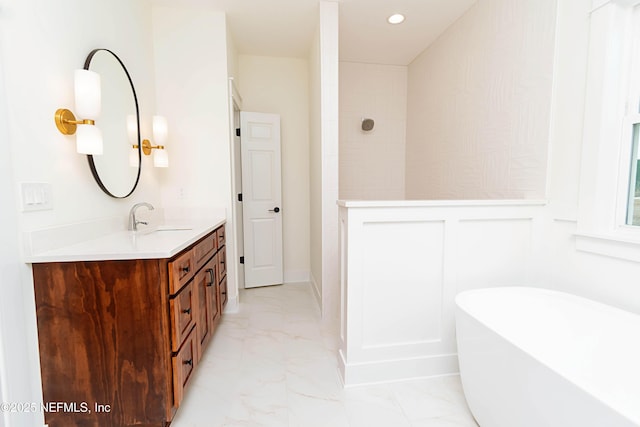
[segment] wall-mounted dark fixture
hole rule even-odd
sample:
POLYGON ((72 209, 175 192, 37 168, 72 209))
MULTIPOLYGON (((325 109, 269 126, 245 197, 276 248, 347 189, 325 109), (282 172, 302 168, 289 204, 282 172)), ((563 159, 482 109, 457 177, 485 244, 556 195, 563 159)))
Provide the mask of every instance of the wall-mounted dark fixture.
POLYGON ((362 121, 361 127, 363 131, 370 131, 373 129, 374 125, 374 120, 370 118, 363 118, 362 121))

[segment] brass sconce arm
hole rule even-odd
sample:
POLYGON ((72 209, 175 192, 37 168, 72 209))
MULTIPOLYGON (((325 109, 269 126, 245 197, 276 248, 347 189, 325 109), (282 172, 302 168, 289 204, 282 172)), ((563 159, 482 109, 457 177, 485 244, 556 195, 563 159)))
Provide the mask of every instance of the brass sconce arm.
POLYGON ((77 120, 74 114, 70 110, 61 108, 56 111, 55 116, 55 122, 58 129, 62 134, 67 135, 71 135, 75 134, 77 129, 77 125, 95 125, 95 121, 90 119, 77 120))
MULTIPOLYGON (((153 154, 153 163, 155 167, 164 168, 168 167, 169 163, 168 155, 164 143, 167 138, 167 126, 166 119, 161 116, 153 116, 153 129, 154 139, 160 143, 157 145, 153 145, 149 139, 143 139, 140 145, 136 144, 131 146, 135 150, 140 149, 144 155, 148 156, 152 154, 152 150, 156 150, 153 154)), ((134 156, 137 154, 134 150, 134 156)))
MULTIPOLYGON (((153 149, 158 149, 162 150, 166 148, 162 145, 152 145, 150 141, 148 139, 144 139, 142 142, 142 150, 145 155, 151 155, 153 149)), ((134 149, 138 149, 138 145, 137 144, 132 146, 134 149)))

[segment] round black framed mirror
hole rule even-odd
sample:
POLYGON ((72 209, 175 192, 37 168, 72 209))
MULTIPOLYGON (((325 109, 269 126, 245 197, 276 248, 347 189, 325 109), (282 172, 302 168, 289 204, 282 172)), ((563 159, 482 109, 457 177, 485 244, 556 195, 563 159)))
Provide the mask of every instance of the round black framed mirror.
POLYGON ((140 117, 137 97, 132 80, 124 64, 116 54, 109 49, 99 48, 91 51, 85 61, 84 68, 98 73, 101 78, 101 112, 96 124, 103 134, 103 155, 98 156, 88 155, 88 161, 92 174, 98 185, 108 196, 115 198, 126 198, 134 192, 138 184, 141 171, 140 117), (133 150, 136 145, 138 150, 133 150))

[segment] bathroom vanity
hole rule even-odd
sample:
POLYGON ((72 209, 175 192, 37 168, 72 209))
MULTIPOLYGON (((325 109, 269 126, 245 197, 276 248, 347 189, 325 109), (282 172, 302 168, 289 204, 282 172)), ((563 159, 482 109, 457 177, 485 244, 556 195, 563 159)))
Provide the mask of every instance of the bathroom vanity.
POLYGON ((96 427, 120 427, 131 426, 164 427, 170 424, 220 319, 227 300, 225 233, 224 221, 202 227, 158 229, 148 234, 120 233, 34 257, 32 263, 34 280, 45 420, 49 427, 91 426, 96 427))

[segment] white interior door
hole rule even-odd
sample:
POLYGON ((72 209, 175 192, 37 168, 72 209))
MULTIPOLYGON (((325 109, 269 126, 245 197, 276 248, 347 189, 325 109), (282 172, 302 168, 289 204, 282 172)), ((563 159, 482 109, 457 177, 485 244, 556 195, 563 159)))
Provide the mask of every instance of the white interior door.
POLYGON ((241 138, 244 256, 245 288, 279 284, 283 283, 283 268, 281 171, 280 116, 276 114, 241 112, 241 138))

